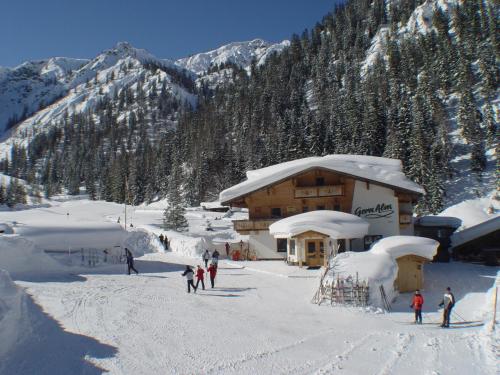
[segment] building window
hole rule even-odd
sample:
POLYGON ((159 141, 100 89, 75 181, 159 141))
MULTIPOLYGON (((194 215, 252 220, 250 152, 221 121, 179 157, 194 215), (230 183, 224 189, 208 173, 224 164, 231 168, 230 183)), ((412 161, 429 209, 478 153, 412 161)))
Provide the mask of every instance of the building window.
POLYGON ((317 177, 316 180, 316 186, 323 186, 325 185, 325 181, 324 177, 317 177))
POLYGON ((277 252, 287 252, 287 239, 283 239, 279 238, 278 240, 277 238, 277 252))
POLYGON ((290 240, 289 243, 289 255, 295 255, 295 240, 290 240))
POLYGON ((312 255, 315 254, 316 250, 316 246, 315 242, 311 241, 312 242, 308 242, 307 246, 308 254, 312 255))
POLYGON ((307 206, 303 206, 302 210, 304 213, 309 211, 309 207, 307 206))
POLYGON ((325 206, 323 205, 319 205, 315 208, 318 210, 325 210, 325 206))
POLYGON ((271 208, 271 217, 274 218, 280 218, 282 216, 281 213, 281 208, 271 208))

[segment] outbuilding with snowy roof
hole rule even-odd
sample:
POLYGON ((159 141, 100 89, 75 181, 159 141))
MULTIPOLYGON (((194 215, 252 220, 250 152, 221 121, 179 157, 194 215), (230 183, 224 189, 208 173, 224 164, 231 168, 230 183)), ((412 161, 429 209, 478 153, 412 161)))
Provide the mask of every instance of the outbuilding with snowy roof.
POLYGON ((472 261, 484 261, 489 265, 496 266, 500 264, 500 214, 479 224, 454 233, 451 237, 452 251, 454 257, 461 260, 472 261))
POLYGON ((309 266, 320 266, 324 264, 330 255, 335 256, 339 249, 339 240, 347 240, 364 238, 368 233, 369 227, 369 223, 365 220, 355 215, 336 211, 324 210, 319 210, 295 215, 278 221, 270 225, 269 231, 275 238, 287 241, 287 259, 289 263, 297 264, 301 266, 305 264, 309 266))
POLYGON ((382 286, 388 302, 391 302, 396 292, 410 292, 424 288, 424 264, 431 261, 436 253, 439 243, 432 239, 413 236, 392 236, 380 240, 368 251, 359 253, 353 252, 342 253, 333 259, 332 265, 324 279, 324 285, 330 285, 337 280, 341 279, 354 278, 367 283, 370 291, 370 304, 377 306, 384 306, 380 290, 382 286))

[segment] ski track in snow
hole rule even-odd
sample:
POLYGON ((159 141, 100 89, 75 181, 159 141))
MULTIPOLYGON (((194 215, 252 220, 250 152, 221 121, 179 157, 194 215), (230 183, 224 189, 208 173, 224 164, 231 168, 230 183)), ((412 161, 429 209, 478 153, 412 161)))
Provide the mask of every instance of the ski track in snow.
MULTIPOLYGON (((464 374, 495 375, 495 366, 484 349, 487 344, 478 336, 479 328, 466 328, 462 330, 444 330, 432 325, 417 326, 409 324, 400 324, 390 315, 375 316, 348 309, 315 306, 309 303, 310 291, 316 286, 316 280, 283 278, 242 269, 229 269, 221 267, 217 288, 199 292, 195 295, 185 293, 185 279, 180 276, 180 268, 173 268, 165 272, 134 275, 112 274, 82 275, 83 281, 33 282, 20 282, 40 305, 69 331, 92 337, 119 350, 115 357, 86 359, 92 363, 107 370, 112 374, 142 374, 157 373, 190 374, 353 374, 389 375, 394 374, 420 374, 431 375, 464 374)), ((139 270, 147 265, 147 260, 138 263, 139 270)))

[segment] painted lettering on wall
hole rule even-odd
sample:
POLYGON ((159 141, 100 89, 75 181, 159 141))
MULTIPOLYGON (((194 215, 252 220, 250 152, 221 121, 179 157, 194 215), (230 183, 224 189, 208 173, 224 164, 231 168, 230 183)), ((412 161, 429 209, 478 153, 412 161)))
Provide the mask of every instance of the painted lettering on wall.
POLYGON ((357 207, 354 212, 357 216, 373 219, 389 217, 394 213, 394 211, 391 204, 380 203, 373 207, 364 208, 360 207, 357 207))

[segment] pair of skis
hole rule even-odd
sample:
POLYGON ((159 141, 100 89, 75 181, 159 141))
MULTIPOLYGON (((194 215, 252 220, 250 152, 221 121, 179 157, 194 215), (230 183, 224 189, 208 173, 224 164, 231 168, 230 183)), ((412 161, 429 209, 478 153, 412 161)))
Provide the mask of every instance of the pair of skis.
MULTIPOLYGON (((447 328, 451 329, 464 328, 468 328, 479 327, 484 325, 484 322, 479 320, 474 320, 476 321, 466 321, 456 322, 450 323, 449 327, 446 327, 447 328)), ((398 322, 398 323, 410 325, 417 325, 432 326, 446 328, 442 327, 441 323, 430 322, 426 322, 418 324, 413 322, 398 322)))

